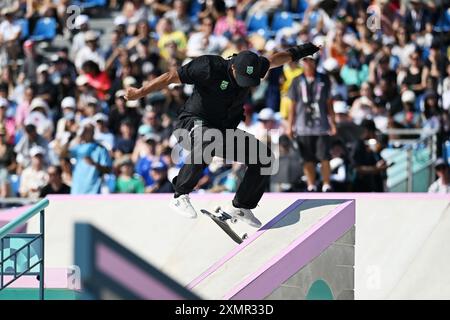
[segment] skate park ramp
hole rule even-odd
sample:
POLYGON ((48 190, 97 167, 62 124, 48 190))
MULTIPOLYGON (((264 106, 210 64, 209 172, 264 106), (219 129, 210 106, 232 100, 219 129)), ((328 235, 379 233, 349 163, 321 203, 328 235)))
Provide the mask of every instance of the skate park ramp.
POLYGON ((246 241, 192 282, 188 287, 201 296, 210 299, 305 299, 314 283, 320 281, 329 288, 330 295, 315 297, 326 299, 353 299, 354 273, 354 245, 353 228, 355 221, 355 210, 354 201, 336 200, 297 200, 263 227, 246 241))
MULTIPOLYGON (((450 256, 444 252, 446 243, 450 241, 450 200, 448 195, 390 193, 376 194, 338 194, 266 193, 254 212, 265 224, 297 200, 355 199, 356 209, 355 262, 355 299, 450 299, 450 275, 448 271, 450 256)), ((46 218, 46 229, 47 233, 46 250, 47 266, 55 268, 74 266, 74 226, 77 221, 90 223, 184 286, 188 285, 234 250, 237 245, 205 216, 194 220, 184 219, 171 212, 167 205, 172 195, 55 196, 49 196, 50 204, 46 218)), ((232 194, 192 194, 192 200, 197 209, 213 210, 215 206, 230 203, 232 194)), ((239 234, 248 233, 250 238, 257 230, 238 224, 234 227, 239 234)), ((38 230, 38 220, 33 220, 27 225, 30 232, 38 230)), ((11 218, 17 213, 0 212, 3 217, 11 218)))

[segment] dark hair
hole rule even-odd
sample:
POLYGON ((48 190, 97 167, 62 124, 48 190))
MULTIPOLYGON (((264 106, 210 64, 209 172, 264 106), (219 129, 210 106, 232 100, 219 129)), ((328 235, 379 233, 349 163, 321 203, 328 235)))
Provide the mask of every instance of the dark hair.
POLYGON ((98 64, 91 60, 87 60, 89 61, 84 62, 82 66, 82 70, 87 73, 92 73, 95 75, 96 75, 100 73, 100 69, 98 64))
POLYGON ((29 124, 25 126, 25 132, 29 134, 35 133, 36 131, 36 126, 33 124, 29 124))
POLYGON ((371 132, 376 132, 376 126, 373 120, 368 119, 364 119, 361 124, 361 126, 362 128, 367 130, 371 132))
POLYGON ((8 92, 8 84, 2 82, 1 84, 0 82, 0 91, 7 92, 8 92))
POLYGON ((161 155, 169 155, 170 157, 172 150, 170 147, 166 146, 166 148, 165 146, 161 152, 161 155))
POLYGON ((57 165, 52 165, 48 167, 48 169, 53 168, 55 169, 57 174, 60 175, 62 175, 62 170, 61 166, 57 165))

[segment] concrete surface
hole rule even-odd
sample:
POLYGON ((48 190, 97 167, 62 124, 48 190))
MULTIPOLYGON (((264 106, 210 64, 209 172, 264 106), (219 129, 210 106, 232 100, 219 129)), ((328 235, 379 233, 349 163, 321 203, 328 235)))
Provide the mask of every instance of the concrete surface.
MULTIPOLYGON (((264 194, 259 207, 255 211, 264 223, 298 198, 356 199, 356 220, 355 299, 387 299, 391 298, 410 299, 450 299, 450 275, 447 271, 450 264, 450 256, 443 251, 450 239, 449 205, 450 199, 449 195, 409 194, 264 194)), ((48 266, 63 267, 73 263, 73 222, 86 221, 92 223, 148 261, 162 269, 183 284, 188 283, 232 249, 236 245, 210 221, 204 217, 194 220, 186 220, 172 213, 166 205, 171 195, 129 195, 131 196, 77 197, 51 196, 47 218, 47 238, 46 255, 48 266)), ((233 198, 230 194, 210 195, 192 195, 194 205, 198 208, 213 209, 215 205, 224 204, 233 198)), ((238 224, 236 228, 239 233, 256 231, 238 224)), ((32 229, 37 227, 37 219, 29 224, 32 229)))

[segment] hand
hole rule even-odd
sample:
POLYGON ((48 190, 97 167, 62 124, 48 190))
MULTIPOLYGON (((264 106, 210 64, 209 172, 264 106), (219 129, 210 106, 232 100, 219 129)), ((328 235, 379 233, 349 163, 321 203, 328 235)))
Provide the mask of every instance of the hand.
POLYGON ((136 100, 141 98, 141 94, 140 89, 135 88, 131 87, 130 87, 126 89, 125 97, 124 95, 125 100, 136 100))
POLYGON ((331 135, 329 136, 335 136, 337 134, 337 130, 335 125, 331 125, 329 134, 331 135))
POLYGON ((288 126, 287 131, 286 129, 286 134, 289 138, 290 139, 292 140, 294 137, 294 132, 292 126, 288 126))
POLYGON ((376 167, 379 171, 383 171, 387 170, 388 166, 386 162, 383 160, 381 160, 376 163, 376 167))

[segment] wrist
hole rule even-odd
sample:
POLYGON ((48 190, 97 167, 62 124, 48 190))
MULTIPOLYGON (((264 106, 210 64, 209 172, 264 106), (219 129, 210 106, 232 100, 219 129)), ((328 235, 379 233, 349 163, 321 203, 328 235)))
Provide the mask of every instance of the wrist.
POLYGON ((307 56, 312 55, 319 51, 321 49, 320 48, 311 43, 306 43, 304 44, 295 46, 287 49, 287 52, 291 55, 292 61, 297 61, 307 56))

